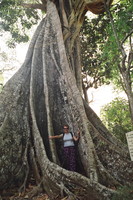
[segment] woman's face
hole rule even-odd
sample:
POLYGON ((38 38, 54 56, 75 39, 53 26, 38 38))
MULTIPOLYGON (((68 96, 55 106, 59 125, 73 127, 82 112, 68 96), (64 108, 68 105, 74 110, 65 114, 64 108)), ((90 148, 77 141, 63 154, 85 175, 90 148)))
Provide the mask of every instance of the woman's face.
POLYGON ((64 126, 63 129, 64 133, 68 133, 69 132, 69 128, 66 126, 64 126))

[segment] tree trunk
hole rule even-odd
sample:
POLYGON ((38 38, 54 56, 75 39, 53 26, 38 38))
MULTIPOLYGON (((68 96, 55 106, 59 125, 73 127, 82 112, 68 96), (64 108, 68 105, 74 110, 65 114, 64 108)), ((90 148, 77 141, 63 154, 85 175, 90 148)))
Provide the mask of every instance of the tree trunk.
POLYGON ((9 80, 1 94, 0 101, 0 137, 1 143, 0 150, 1 154, 0 165, 0 189, 4 189, 16 184, 21 185, 20 190, 25 189, 25 184, 27 180, 28 174, 32 169, 35 173, 36 182, 42 181, 43 187, 51 199, 60 199, 64 196, 69 196, 70 199, 90 200, 109 199, 116 192, 109 187, 127 184, 132 181, 132 169, 133 165, 130 161, 126 147, 118 141, 108 132, 94 112, 90 109, 87 103, 83 101, 81 93, 81 84, 79 46, 78 34, 80 30, 82 15, 83 15, 86 3, 80 1, 77 3, 76 12, 70 9, 71 13, 65 13, 68 7, 62 7, 62 13, 57 10, 56 5, 48 0, 47 9, 47 15, 41 22, 36 31, 31 42, 24 64, 16 74, 9 80), (69 124, 72 131, 81 130, 81 138, 79 144, 79 150, 80 160, 83 167, 80 169, 84 175, 66 170, 61 167, 60 151, 57 143, 53 141, 49 141, 48 136, 60 133, 63 124, 69 124), (61 22, 66 25, 68 23, 70 29, 66 31, 61 25, 61 22))
POLYGON ((119 66, 122 78, 121 82, 122 82, 123 89, 125 92, 127 96, 129 104, 129 108, 130 112, 132 125, 133 125, 133 99, 132 84, 131 77, 129 67, 126 67, 126 60, 124 64, 123 63, 124 67, 121 67, 119 66))

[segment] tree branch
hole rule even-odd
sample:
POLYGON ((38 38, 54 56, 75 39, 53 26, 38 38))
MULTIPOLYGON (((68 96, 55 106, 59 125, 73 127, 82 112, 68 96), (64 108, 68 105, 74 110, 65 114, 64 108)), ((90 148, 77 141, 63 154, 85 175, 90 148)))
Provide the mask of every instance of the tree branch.
POLYGON ((122 46, 123 44, 127 38, 133 34, 133 28, 125 37, 121 43, 122 46))
POLYGON ((41 0, 42 4, 46 4, 47 0, 41 0))
POLYGON ((130 50, 128 56, 128 68, 130 73, 131 65, 131 64, 133 60, 133 50, 132 41, 132 37, 131 37, 133 33, 133 28, 130 32, 130 33, 127 34, 121 43, 122 45, 126 40, 126 38, 127 40, 129 36, 129 44, 130 50))
POLYGON ((125 61, 127 56, 122 44, 123 43, 120 43, 117 33, 114 22, 113 17, 110 10, 108 5, 106 4, 106 0, 105 3, 105 8, 110 20, 113 32, 114 32, 114 34, 118 48, 121 52, 122 56, 122 66, 125 71, 125 61))

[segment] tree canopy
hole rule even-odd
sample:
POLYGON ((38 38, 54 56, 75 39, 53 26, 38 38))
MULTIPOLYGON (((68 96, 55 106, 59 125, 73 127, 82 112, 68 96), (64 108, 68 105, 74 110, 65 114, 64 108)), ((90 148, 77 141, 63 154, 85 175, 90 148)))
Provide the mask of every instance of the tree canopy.
MULTIPOLYGON (((109 83, 109 81, 114 81, 112 82, 120 88, 122 87, 122 86, 120 78, 120 71, 118 67, 118 66, 121 61, 121 52, 118 44, 116 40, 115 35, 112 29, 109 17, 106 13, 105 13, 91 19, 87 18, 86 19, 82 27, 83 31, 83 33, 81 37, 82 49, 82 58, 83 72, 92 77, 98 82, 96 84, 94 80, 94 85, 97 84, 97 86, 105 83, 109 83)), ((114 3, 111 8, 111 12, 113 17, 115 29, 115 31, 117 34, 117 38, 121 44, 125 37, 127 37, 130 32, 132 32, 133 21, 132 20, 132 10, 133 10, 131 1, 119 1, 121 2, 114 3)), ((130 48, 130 44, 128 45, 127 39, 126 42, 126 48, 130 48)), ((132 77, 132 73, 131 71, 131 75, 132 77)))
POLYGON ((131 120, 133 124, 133 106, 132 108, 133 101, 132 84, 132 80, 133 72, 132 74, 133 60, 132 40, 133 28, 132 30, 133 25, 132 14, 133 6, 131 1, 121 1, 113 4, 110 10, 106 7, 106 14, 103 14, 98 17, 93 19, 85 25, 85 29, 83 29, 82 43, 83 45, 82 51, 83 73, 87 76, 87 75, 91 77, 91 81, 87 81, 86 77, 85 85, 86 89, 93 86, 96 87, 99 85, 106 83, 107 84, 112 81, 114 84, 125 92, 127 96, 129 105, 129 109, 131 114, 131 120), (90 32, 85 30, 91 30, 90 32))
MULTIPOLYGON (((39 19, 40 19, 38 11, 36 9, 28 8, 24 8, 23 1, 13 0, 5 0, 0 3, 0 19, 1 17, 0 28, 2 30, 7 31, 11 33, 12 38, 9 42, 8 40, 8 44, 10 47, 14 47, 16 43, 27 42, 29 39, 27 32, 33 25, 37 24, 39 19)), ((29 2, 32 3, 32 1, 29 2)))

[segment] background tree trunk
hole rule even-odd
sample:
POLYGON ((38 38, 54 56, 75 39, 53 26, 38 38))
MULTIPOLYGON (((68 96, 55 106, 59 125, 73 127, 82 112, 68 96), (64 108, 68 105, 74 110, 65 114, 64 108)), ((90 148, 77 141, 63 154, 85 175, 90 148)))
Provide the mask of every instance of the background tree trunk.
POLYGON ((21 185, 20 190, 25 189, 25 185, 28 176, 28 172, 32 169, 35 173, 36 182, 42 181, 43 187, 51 199, 60 198, 67 195, 72 199, 78 199, 88 200, 88 195, 90 200, 106 199, 110 199, 114 192, 110 187, 132 182, 132 164, 129 159, 127 149, 110 134, 102 124, 97 116, 89 107, 87 103, 83 101, 81 93, 80 60, 79 54, 78 35, 81 24, 81 20, 75 22, 71 20, 76 18, 81 19, 85 7, 85 3, 78 3, 77 12, 72 12, 68 21, 69 28, 77 28, 74 33, 69 34, 62 30, 60 18, 62 16, 62 21, 66 20, 68 16, 63 11, 63 14, 59 13, 54 3, 48 1, 47 12, 47 16, 42 20, 35 33, 32 40, 24 63, 20 70, 14 75, 6 85, 1 95, 0 102, 0 125, 0 137, 1 143, 0 150, 1 154, 0 167, 0 189, 8 188, 12 184, 16 184, 21 185), (60 162, 60 153, 59 148, 56 150, 58 143, 50 142, 47 136, 60 133, 62 125, 67 123, 74 132, 81 129, 81 137, 79 145, 79 152, 82 165, 82 170, 83 174, 68 171, 62 168, 60 162))

